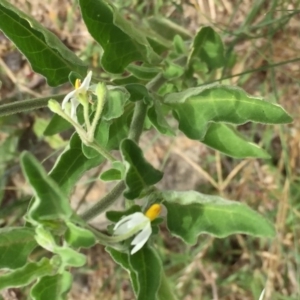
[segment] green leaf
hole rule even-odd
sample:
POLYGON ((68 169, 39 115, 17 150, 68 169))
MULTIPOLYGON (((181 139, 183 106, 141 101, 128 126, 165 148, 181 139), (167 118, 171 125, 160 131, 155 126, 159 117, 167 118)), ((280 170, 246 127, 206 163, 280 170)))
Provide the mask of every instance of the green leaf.
POLYGON ((33 189, 35 196, 35 198, 28 212, 29 219, 39 222, 48 219, 61 219, 65 220, 69 218, 72 214, 72 210, 70 206, 69 201, 65 194, 61 190, 57 183, 51 178, 47 174, 38 161, 28 152, 23 152, 21 155, 21 162, 22 170, 27 180, 30 184, 33 189))
MULTIPOLYGON (((108 142, 109 134, 109 129, 110 125, 108 122, 102 121, 98 124, 98 125, 95 131, 94 138, 96 142, 100 145, 105 148, 108 142)), ((100 158, 101 156, 98 151, 82 143, 82 151, 86 157, 90 159, 97 158, 97 157, 100 158)))
POLYGON ((151 104, 152 102, 152 97, 149 93, 147 89, 144 85, 138 84, 132 83, 134 84, 127 84, 125 87, 128 91, 130 94, 130 101, 134 102, 142 100, 146 104, 151 104))
POLYGON ((202 27, 200 31, 196 35, 193 42, 191 54, 190 55, 188 64, 191 65, 193 58, 200 58, 200 62, 201 61, 205 62, 210 70, 222 67, 224 65, 225 61, 224 53, 224 49, 222 41, 220 37, 211 27, 207 26, 208 27, 202 27))
POLYGON ((60 133, 73 127, 72 126, 72 125, 64 119, 58 115, 56 114, 54 114, 51 120, 44 131, 44 135, 47 136, 56 135, 54 134, 60 133))
POLYGON ((161 171, 157 170, 150 164, 146 161, 143 155, 142 151, 136 143, 129 139, 126 139, 122 141, 120 149, 126 166, 126 172, 125 181, 127 188, 124 193, 125 197, 132 200, 136 198, 141 194, 142 190, 158 182, 162 179, 163 175, 161 171))
POLYGON ((179 35, 175 35, 173 39, 173 45, 175 50, 177 54, 182 54, 186 53, 186 48, 183 40, 181 36, 179 35))
POLYGON ((85 248, 89 248, 93 246, 96 242, 94 234, 90 231, 84 228, 82 228, 70 222, 67 222, 66 224, 68 228, 65 234, 65 239, 69 245, 75 248, 81 248, 81 247, 85 248))
POLYGON ((123 163, 119 161, 114 161, 112 164, 112 169, 110 169, 104 172, 100 175, 100 179, 104 181, 119 180, 123 179, 123 178, 125 174, 125 167, 123 163))
POLYGON ((179 93, 172 93, 165 96, 164 103, 172 108, 175 116, 179 123, 179 128, 187 136, 192 139, 199 140, 203 139, 207 130, 209 122, 226 122, 236 124, 243 124, 249 121, 270 124, 277 124, 288 123, 293 120, 281 106, 264 101, 260 98, 248 95, 246 92, 239 88, 215 84, 199 87, 191 88, 179 93))
POLYGON ((119 117, 123 114, 126 101, 130 99, 130 95, 127 90, 123 87, 117 86, 119 87, 109 86, 108 85, 107 95, 107 99, 102 115, 105 121, 106 120, 111 120, 119 117))
POLYGON ((37 138, 42 139, 53 149, 60 149, 67 144, 67 141, 64 141, 61 136, 57 134, 52 136, 45 136, 44 133, 45 130, 48 125, 48 120, 44 118, 36 117, 35 118, 33 127, 33 131, 37 137, 37 138))
POLYGON ((113 120, 110 126, 109 131, 109 140, 107 146, 108 149, 117 150, 119 150, 120 144, 122 140, 128 136, 130 125, 131 120, 133 112, 134 105, 135 104, 131 103, 128 105, 126 105, 124 113, 121 117, 118 118, 113 120))
POLYGON ((166 135, 175 136, 175 133, 171 126, 168 123, 164 115, 161 103, 155 99, 153 100, 154 105, 148 109, 147 114, 148 117, 151 122, 156 129, 161 133, 166 135))
POLYGON ((126 69, 136 77, 142 80, 150 80, 158 74, 161 70, 160 68, 154 67, 149 67, 132 64, 129 64, 126 69))
POLYGON ((120 170, 116 169, 110 169, 106 171, 105 171, 100 175, 100 179, 104 181, 110 181, 121 180, 122 178, 122 174, 120 170))
POLYGON ((130 255, 129 258, 130 265, 136 274, 138 282, 137 300, 152 300, 156 299, 161 280, 161 276, 162 268, 161 262, 157 254, 154 249, 148 246, 144 246, 144 247, 133 255, 130 255))
POLYGON ((59 255, 61 259, 62 266, 65 267, 79 267, 83 266, 86 262, 86 256, 66 246, 61 247, 57 246, 53 251, 55 253, 59 255))
POLYGON ((48 299, 63 300, 67 299, 67 294, 71 287, 73 279, 70 273, 65 271, 61 274, 57 274, 53 276, 45 276, 39 279, 35 285, 31 288, 30 294, 33 300, 43 300, 48 299))
POLYGON ((7 228, 0 228, 0 269, 5 268, 12 269, 16 269, 21 267, 25 265, 28 257, 37 244, 34 238, 35 233, 33 229, 29 228, 18 228, 11 227, 7 228))
POLYGON ((103 68, 107 71, 113 73, 122 73, 128 64, 134 61, 144 61, 151 64, 156 63, 160 60, 159 56, 154 52, 147 39, 144 34, 140 33, 138 29, 134 28, 130 22, 123 18, 118 10, 110 2, 99 0, 79 0, 83 19, 90 33, 93 37, 102 47, 104 51, 101 61, 103 68))
POLYGON ((49 85, 56 86, 68 81, 68 74, 72 71, 85 75, 87 68, 83 62, 71 51, 62 43, 60 39, 44 27, 37 21, 6 1, 7 0, 0 0, 0 28, 4 33, 18 48, 26 57, 29 61, 34 71, 41 74, 46 77, 49 85))
POLYGON ((166 191, 161 193, 165 201, 163 203, 166 207, 168 212, 167 217, 167 226, 172 235, 182 238, 186 243, 195 244, 199 234, 206 233, 221 238, 227 237, 229 235, 239 233, 262 237, 274 237, 275 233, 273 225, 256 212, 244 204, 234 201, 227 200, 217 196, 211 195, 206 195, 193 191, 180 192, 172 191, 166 191))
POLYGON ((55 270, 48 258, 43 258, 38 262, 27 263, 24 267, 20 268, 8 273, 1 275, 0 286, 0 290, 5 288, 16 287, 20 287, 25 286, 29 284, 33 281, 40 277, 53 274, 55 270))
POLYGON ((82 145, 81 140, 76 133, 72 137, 69 145, 63 153, 58 158, 54 167, 50 172, 50 177, 54 179, 60 187, 65 193, 67 196, 73 189, 75 184, 81 177, 85 172, 101 164, 105 159, 100 155, 94 158, 89 159, 83 154, 82 149, 82 145))
POLYGON ((248 141, 238 133, 235 129, 228 126, 224 124, 212 123, 209 126, 204 138, 201 142, 212 148, 232 157, 239 158, 253 157, 260 158, 270 158, 270 155, 264 150, 257 145, 248 141))
POLYGON ((138 279, 136 274, 131 267, 129 263, 129 254, 122 252, 120 252, 110 247, 106 247, 105 249, 110 255, 114 261, 118 264, 125 270, 128 272, 130 277, 133 289, 136 295, 138 292, 138 279))
POLYGON ((163 74, 164 78, 169 79, 174 79, 178 78, 183 75, 185 71, 184 67, 181 66, 177 64, 172 62, 173 61, 166 60, 165 62, 166 66, 164 71, 163 74))
MULTIPOLYGON (((62 246, 58 246, 52 233, 46 228, 42 226, 38 226, 36 229, 36 235, 35 237, 40 246, 49 251, 57 254, 54 261, 58 265, 60 270, 62 270, 66 267, 79 267, 84 265, 86 261, 86 257, 83 254, 79 253, 66 245, 62 246)), ((82 238, 82 234, 87 232, 86 231, 82 232, 79 228, 76 232, 76 227, 72 227, 72 233, 67 234, 67 237, 71 239, 68 239, 75 244, 79 244, 81 242, 87 244, 89 244, 91 240, 91 236, 87 237, 87 239, 82 238), (81 234, 81 240, 77 237, 81 234)), ((70 223, 69 221, 65 223, 70 223)))
POLYGON ((132 75, 124 77, 118 77, 112 80, 112 81, 114 84, 122 86, 122 85, 134 83, 139 83, 143 82, 143 81, 136 77, 132 75))

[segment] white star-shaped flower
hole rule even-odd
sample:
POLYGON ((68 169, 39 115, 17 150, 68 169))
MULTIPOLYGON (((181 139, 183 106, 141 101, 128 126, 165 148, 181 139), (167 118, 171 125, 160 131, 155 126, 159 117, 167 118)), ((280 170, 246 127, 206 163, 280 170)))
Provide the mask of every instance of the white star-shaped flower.
POLYGON ((140 250, 148 240, 152 233, 151 221, 155 219, 160 213, 161 209, 161 205, 157 204, 153 204, 144 214, 140 212, 136 212, 130 215, 121 218, 121 219, 114 227, 114 235, 119 235, 117 236, 125 235, 125 236, 129 234, 131 236, 131 232, 136 235, 130 244, 134 246, 130 253, 133 254, 140 250))
POLYGON ((75 90, 72 91, 66 95, 62 102, 62 109, 66 111, 66 106, 69 100, 71 104, 71 108, 70 117, 77 122, 77 117, 76 112, 77 108, 80 103, 78 99, 80 95, 85 96, 90 87, 90 84, 92 76, 92 71, 89 71, 89 72, 85 78, 82 83, 81 83, 79 79, 76 80, 75 85, 75 90))

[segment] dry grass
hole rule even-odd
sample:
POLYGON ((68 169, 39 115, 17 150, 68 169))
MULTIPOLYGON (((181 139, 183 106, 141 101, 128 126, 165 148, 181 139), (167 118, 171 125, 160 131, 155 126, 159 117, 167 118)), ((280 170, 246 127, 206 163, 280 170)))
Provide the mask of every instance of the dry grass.
MULTIPOLYGON (((217 193, 227 198, 245 202, 274 222, 278 233, 273 241, 260 240, 240 235, 222 240, 205 237, 199 239, 199 246, 187 247, 167 236, 164 228, 159 248, 165 260, 166 269, 182 299, 244 300, 257 299, 262 289, 266 288, 265 300, 287 299, 300 300, 300 249, 299 245, 300 233, 299 220, 300 130, 299 86, 300 68, 299 62, 284 63, 299 57, 300 41, 298 35, 300 28, 300 14, 296 13, 288 18, 283 17, 300 8, 298 1, 263 1, 193 0, 183 4, 184 14, 180 18, 185 19, 193 33, 201 25, 210 25, 218 29, 225 39, 226 45, 234 47, 235 63, 222 74, 218 73, 214 79, 226 77, 225 83, 241 86, 251 94, 262 96, 269 101, 282 105, 294 118, 294 123, 286 126, 241 126, 241 131, 255 139, 272 154, 272 161, 250 160, 238 161, 227 158, 181 136, 177 140, 157 139, 146 155, 155 165, 163 167, 165 174, 162 184, 164 188, 195 189, 205 192, 217 193), (258 71, 240 75, 235 75, 258 68, 258 71), (259 2, 263 4, 254 12, 259 2), (273 68, 271 65, 283 63, 273 68)), ((85 270, 75 275, 75 280, 70 299, 133 299, 126 274, 115 266, 103 249, 99 246, 87 251, 89 262, 85 270)), ((84 55, 90 40, 76 7, 69 1, 52 0, 49 4, 43 4, 38 1, 30 1, 30 6, 23 0, 16 0, 11 2, 17 3, 59 36, 69 47, 84 55)), ((12 97, 21 92, 33 96, 50 92, 43 84, 37 86, 32 83, 41 81, 40 77, 31 73, 27 64, 18 55, 19 63, 14 69, 7 58, 16 51, 7 40, 1 43, 0 52, 1 79, 4 86, 3 97, 12 97)), ((162 7, 156 8, 168 16, 178 18, 178 12, 173 5, 167 3, 162 7)), ((142 144, 146 147, 152 132, 143 139, 142 144)), ((98 58, 91 55, 91 63, 96 64, 98 58)), ((149 9, 154 6, 156 2, 148 1, 149 9)))

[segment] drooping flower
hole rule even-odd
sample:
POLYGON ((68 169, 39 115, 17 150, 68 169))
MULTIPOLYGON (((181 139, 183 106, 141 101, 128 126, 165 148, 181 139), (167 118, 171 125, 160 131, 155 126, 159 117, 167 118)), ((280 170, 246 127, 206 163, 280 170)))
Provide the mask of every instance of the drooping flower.
POLYGON ((77 122, 77 118, 76 111, 79 104, 80 104, 79 97, 83 98, 87 96, 86 95, 90 87, 90 84, 92 76, 92 71, 89 71, 82 83, 79 79, 76 79, 75 86, 75 90, 72 91, 66 95, 62 102, 62 109, 66 111, 66 107, 69 100, 71 104, 71 108, 70 117, 77 122))
POLYGON ((131 236, 131 232, 134 232, 135 236, 131 243, 134 246, 131 251, 131 255, 135 253, 141 249, 150 237, 152 232, 151 223, 161 212, 161 204, 153 204, 144 214, 140 212, 136 212, 130 215, 123 217, 114 227, 114 235, 127 235, 131 236))

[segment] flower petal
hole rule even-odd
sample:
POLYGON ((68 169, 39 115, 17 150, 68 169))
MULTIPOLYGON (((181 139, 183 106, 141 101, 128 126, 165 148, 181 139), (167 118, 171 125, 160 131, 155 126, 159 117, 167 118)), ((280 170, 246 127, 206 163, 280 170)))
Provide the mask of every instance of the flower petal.
POLYGON ((114 234, 117 235, 122 235, 127 233, 135 227, 140 225, 144 223, 147 224, 147 222, 150 220, 144 216, 145 215, 140 212, 137 212, 130 215, 124 217, 115 225, 114 230, 114 234))
POLYGON ((135 245, 131 251, 131 255, 135 253, 141 249, 147 241, 151 235, 152 231, 151 225, 149 221, 142 231, 138 234, 136 236, 131 243, 131 245, 135 245))
POLYGON ((70 115, 72 119, 76 122, 77 122, 77 117, 76 112, 77 108, 80 103, 79 102, 76 98, 72 98, 71 101, 71 113, 70 115))
POLYGON ((83 81, 78 89, 78 90, 86 92, 88 89, 89 88, 92 76, 92 71, 89 71, 87 75, 83 81))
POLYGON ((76 93, 76 90, 72 90, 74 91, 69 92, 64 98, 62 102, 62 109, 65 109, 65 107, 68 101, 72 98, 73 98, 76 93))

